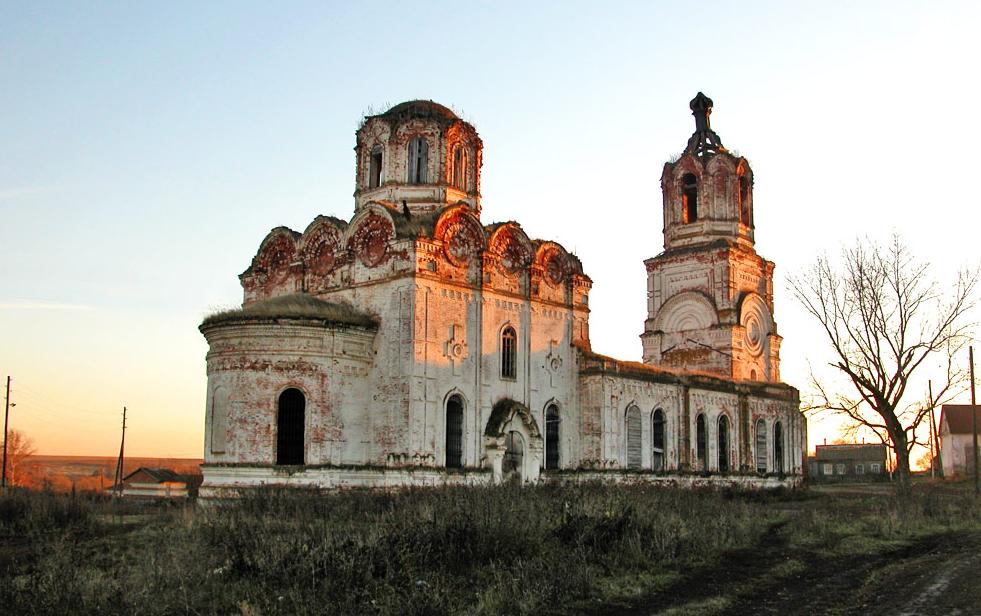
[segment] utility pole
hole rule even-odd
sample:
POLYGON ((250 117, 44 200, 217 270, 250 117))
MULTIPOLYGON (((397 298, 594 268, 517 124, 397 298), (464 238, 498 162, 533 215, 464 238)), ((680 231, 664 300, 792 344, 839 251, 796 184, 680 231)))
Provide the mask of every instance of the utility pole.
POLYGON ((936 445, 936 439, 933 427, 933 413, 934 407, 932 395, 932 381, 928 380, 928 393, 930 405, 930 411, 929 426, 928 430, 929 436, 930 466, 931 478, 936 478, 936 473, 935 471, 936 459, 935 449, 936 445))
POLYGON ((125 405, 123 409, 122 430, 122 434, 120 450, 116 470, 113 487, 114 495, 121 496, 122 490, 124 451, 126 420, 126 414, 127 410, 125 405))
POLYGON ((7 486, 6 477, 7 466, 8 432, 9 409, 10 405, 10 387, 11 377, 8 375, 6 382, 5 413, 4 426, 3 460, 2 465, 2 476, 0 476, 0 487, 5 491, 7 486))
POLYGON ((978 440, 978 426, 975 390, 973 351, 973 346, 969 346, 969 353, 970 372, 971 386, 971 409, 973 433, 973 448, 974 478, 975 492, 976 496, 981 495, 981 481, 979 481, 979 463, 978 440))
POLYGON ((928 380, 928 391, 930 398, 930 429, 934 446, 935 452, 934 458, 931 462, 931 476, 934 476, 933 472, 935 465, 937 471, 936 475, 943 479, 944 475, 943 465, 940 450, 939 435, 939 431, 935 422, 935 416, 934 412, 935 408, 934 400, 932 396, 932 381, 928 380))

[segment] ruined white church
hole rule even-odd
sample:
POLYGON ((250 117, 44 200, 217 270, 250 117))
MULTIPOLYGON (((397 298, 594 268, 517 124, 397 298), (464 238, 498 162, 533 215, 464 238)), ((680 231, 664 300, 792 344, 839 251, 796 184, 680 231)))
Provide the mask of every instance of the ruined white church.
POLYGON ((642 362, 622 361, 592 353, 589 335, 589 279, 579 259, 555 242, 529 238, 517 222, 483 223, 480 196, 482 142, 474 128, 447 108, 431 101, 409 101, 366 119, 356 133, 355 206, 351 221, 318 215, 302 233, 280 226, 269 233, 240 279, 245 292, 242 308, 210 316, 199 328, 209 342, 203 496, 267 483, 326 487, 479 484, 516 478, 527 482, 595 478, 626 481, 775 485, 799 483, 806 442, 797 389, 781 382, 772 285, 773 265, 754 251, 753 174, 747 160, 727 151, 709 124, 712 101, 700 93, 690 103, 697 127, 680 159, 663 166, 663 251, 646 261, 648 316, 642 328, 642 362))

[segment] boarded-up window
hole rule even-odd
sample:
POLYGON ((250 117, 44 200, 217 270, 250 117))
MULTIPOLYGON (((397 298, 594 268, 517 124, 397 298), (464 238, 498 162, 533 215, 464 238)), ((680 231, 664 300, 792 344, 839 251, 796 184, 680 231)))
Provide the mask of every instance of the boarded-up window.
POLYGON ((633 469, 637 469, 641 468, 642 462, 642 433, 641 414, 639 408, 632 405, 626 410, 626 438, 627 460, 627 468, 633 469))
POLYGON ((666 467, 665 439, 666 426, 665 413, 660 409, 656 409, 653 414, 652 421, 652 469, 656 471, 663 471, 666 467))
POLYGON ((372 148, 370 155, 369 170, 369 188, 374 188, 380 186, 383 181, 383 151, 381 145, 377 145, 372 148))
POLYGON ((446 468, 461 468, 463 457, 463 408, 462 399, 455 394, 448 399, 446 407, 446 468))
POLYGON ((278 407, 277 440, 277 464, 284 465, 304 465, 305 397, 301 391, 294 388, 286 389, 280 396, 278 407))
POLYGON ((756 422, 756 436, 755 440, 756 446, 756 462, 757 472, 762 473, 767 473, 767 438, 766 425, 765 420, 761 419, 756 422))
POLYGON ((227 390, 219 386, 214 392, 212 397, 211 430, 211 453, 224 453, 226 448, 228 422, 229 396, 227 390))
POLYGON ((545 416, 546 430, 546 444, 545 467, 549 470, 559 468, 560 452, 559 454, 560 436, 560 417, 558 408, 555 404, 551 404, 547 407, 545 416))
POLYGON ((453 167, 452 182, 453 186, 461 190, 466 190, 466 182, 467 176, 466 172, 467 162, 467 157, 465 149, 461 146, 457 146, 454 151, 453 162, 453 167))
POLYGON ((515 431, 510 431, 506 437, 506 448, 503 460, 502 470, 505 474, 512 473, 518 473, 520 476, 523 462, 524 443, 521 434, 515 431))
POLYGON ((698 196, 697 179, 694 174, 689 173, 682 176, 682 219, 683 223, 692 223, 696 221, 698 217, 698 196))
POLYGON ((728 417, 724 414, 719 417, 718 424, 718 470, 721 472, 728 472, 730 469, 730 423, 728 417))
POLYGON ((783 439, 783 432, 781 422, 776 422, 774 426, 774 471, 778 473, 784 473, 784 463, 783 458, 784 454, 783 439))
POLYGON ((696 458, 699 469, 706 469, 706 428, 704 414, 699 414, 696 418, 696 458))
POLYGON ((507 325, 502 332, 501 339, 501 374, 502 378, 511 379, 516 379, 516 347, 517 340, 516 333, 513 327, 507 325))
POLYGON ((427 182, 428 154, 428 142, 422 137, 413 139, 409 144, 408 155, 408 183, 413 184, 422 184, 427 182))

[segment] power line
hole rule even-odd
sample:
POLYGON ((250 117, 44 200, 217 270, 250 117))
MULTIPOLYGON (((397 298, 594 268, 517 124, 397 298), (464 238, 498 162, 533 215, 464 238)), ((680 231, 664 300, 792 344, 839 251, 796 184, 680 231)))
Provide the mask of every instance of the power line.
POLYGON ((42 403, 47 407, 65 407, 65 409, 72 412, 106 416, 110 413, 106 411, 99 411, 85 408, 69 403, 62 402, 60 403, 55 403, 45 395, 22 384, 18 386, 17 391, 23 393, 27 393, 28 397, 42 403))

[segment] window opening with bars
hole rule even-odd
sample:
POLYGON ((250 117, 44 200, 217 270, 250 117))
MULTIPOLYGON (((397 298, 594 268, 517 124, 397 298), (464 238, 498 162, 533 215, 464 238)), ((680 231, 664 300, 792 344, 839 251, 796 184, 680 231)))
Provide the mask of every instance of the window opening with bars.
POLYGON ((463 456, 463 404, 459 396, 454 395, 447 401, 446 410, 446 459, 445 463, 447 468, 461 468, 463 456))
POLYGON ((560 425, 560 417, 558 407, 554 404, 550 404, 546 410, 545 422, 546 424, 546 444, 545 466, 547 470, 558 469, 559 465, 560 425))
POLYGON ((661 409, 656 409, 653 414, 652 427, 652 469, 656 471, 661 471, 666 468, 665 439, 666 426, 665 415, 661 409))
POLYGON ((516 379, 516 346, 517 340, 516 333, 513 327, 507 325, 502 332, 501 339, 501 377, 507 379, 516 379))

